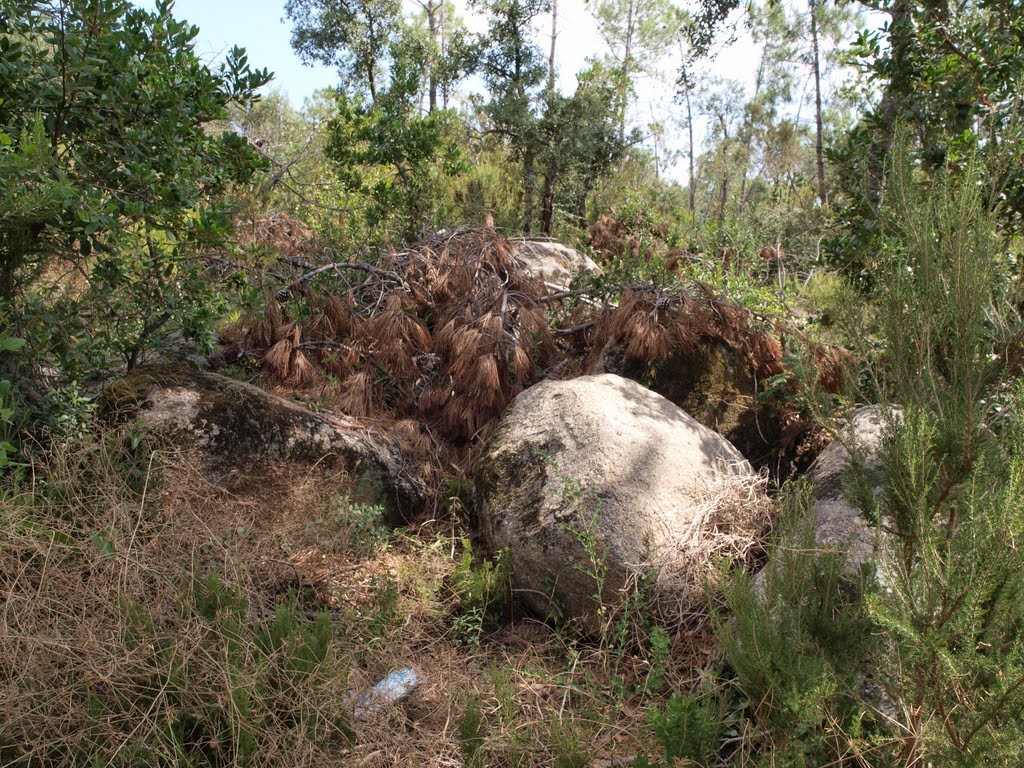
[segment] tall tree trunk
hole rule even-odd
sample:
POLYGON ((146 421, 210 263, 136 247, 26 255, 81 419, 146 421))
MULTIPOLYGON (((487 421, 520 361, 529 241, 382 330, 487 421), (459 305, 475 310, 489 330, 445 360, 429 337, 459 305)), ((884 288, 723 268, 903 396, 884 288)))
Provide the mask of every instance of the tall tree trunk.
POLYGON ((719 201, 717 219, 720 222, 724 221, 728 191, 728 172, 727 167, 723 167, 719 196, 719 201))
MULTIPOLYGON (((441 0, 439 17, 440 35, 440 56, 443 63, 447 63, 447 20, 445 10, 445 0, 441 0)), ((443 108, 447 110, 449 101, 449 83, 446 81, 442 88, 442 92, 443 108)))
MULTIPOLYGON (((744 121, 744 128, 746 135, 745 141, 743 166, 741 176, 741 186, 740 190, 738 215, 742 218, 747 201, 747 186, 750 157, 753 143, 753 127, 749 110, 744 121)), ((770 41, 766 38, 755 81, 755 87, 753 102, 758 98, 763 85, 766 62, 770 41)))
POLYGON ((528 236, 532 234, 533 229, 534 207, 534 169, 535 159, 532 152, 527 152, 524 157, 523 162, 522 190, 523 196, 523 233, 528 236))
POLYGON ((542 200, 542 211, 541 228, 544 235, 550 237, 553 231, 554 205, 554 178, 557 171, 554 169, 549 169, 545 175, 544 182, 542 200))
POLYGON ((443 0, 439 3, 429 2, 425 5, 428 21, 428 27, 432 46, 431 51, 428 76, 429 86, 429 112, 433 113, 437 110, 438 98, 438 87, 437 74, 438 62, 436 52, 439 38, 438 11, 443 5, 443 0))
POLYGON ((625 140, 626 119, 628 108, 633 42, 636 20, 636 0, 630 0, 627 12, 627 18, 626 33, 624 41, 622 73, 623 77, 621 104, 620 128, 619 133, 620 142, 625 140))
POLYGON ((815 86, 816 155, 818 190, 819 200, 824 207, 828 207, 829 202, 826 188, 823 143, 823 129, 820 72, 819 44, 817 26, 817 16, 818 0, 809 0, 810 12, 810 28, 812 40, 812 61, 815 86))
POLYGON ((867 165, 867 190, 870 201, 876 206, 881 206, 883 197, 885 165, 891 152, 896 123, 904 111, 906 98, 909 94, 912 82, 909 59, 912 50, 915 33, 912 16, 912 6, 910 0, 897 0, 890 12, 891 20, 889 24, 892 59, 892 75, 886 84, 877 110, 876 119, 878 127, 868 150, 867 165))
POLYGON ((729 168, 729 164, 728 151, 730 138, 728 132, 728 127, 724 119, 722 121, 722 134, 723 136, 721 154, 722 166, 721 171, 722 173, 720 186, 717 219, 720 222, 724 221, 728 194, 729 168))
POLYGON ((687 116, 688 138, 689 182, 689 211, 691 216, 695 215, 695 197, 696 189, 695 166, 694 135, 690 90, 688 86, 685 91, 685 99, 687 116))
POLYGON ((548 65, 548 91, 554 91, 555 87, 555 72, 556 50, 556 44, 558 33, 557 27, 558 5, 558 0, 552 0, 551 9, 552 19, 550 51, 548 65))

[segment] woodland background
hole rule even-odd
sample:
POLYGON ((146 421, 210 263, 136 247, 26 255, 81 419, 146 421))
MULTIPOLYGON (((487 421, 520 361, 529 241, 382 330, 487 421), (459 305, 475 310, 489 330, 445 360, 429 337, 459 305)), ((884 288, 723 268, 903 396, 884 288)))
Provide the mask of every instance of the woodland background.
POLYGON ((196 56, 196 30, 164 0, 148 11, 117 0, 0 0, 0 574, 5 632, 0 638, 0 764, 242 765, 407 760, 440 765, 1019 765, 1023 754, 1024 648, 1020 642, 1024 471, 1020 411, 1024 12, 1008 0, 756 3, 595 0, 590 4, 608 50, 588 63, 571 95, 555 89, 557 35, 535 33, 540 18, 557 32, 556 0, 471 0, 487 31, 473 34, 445 0, 287 0, 293 47, 304 59, 337 67, 338 83, 298 108, 264 88, 272 76, 237 47, 215 66, 196 56), (508 591, 500 554, 473 551, 471 474, 475 455, 512 396, 544 377, 584 372, 593 349, 617 343, 645 370, 712 339, 737 351, 759 375, 758 403, 781 419, 780 455, 801 435, 831 435, 853 403, 899 403, 905 416, 888 427, 879 493, 854 471, 848 489, 870 522, 891 535, 892 580, 843 573, 837 554, 779 545, 814 516, 804 493, 775 463, 780 532, 761 549, 782 564, 759 599, 741 569, 723 594, 709 595, 708 622, 671 638, 637 604, 598 639, 523 618, 508 591), (295 484, 302 522, 263 531, 236 521, 230 498, 215 501, 227 524, 217 531, 201 484, 173 448, 105 418, 101 394, 111 381, 152 361, 199 360, 310 404, 393 425, 432 491, 431 525, 385 528, 378 509, 348 502, 342 489, 295 484), (442 721, 355 727, 343 704, 346 680, 379 673, 431 647, 451 678, 442 721), (578 277, 557 301, 520 299, 514 326, 505 324, 512 237, 551 237, 593 255, 604 274, 578 277), (245 563, 293 558, 312 542, 364 567, 360 607, 346 614, 303 593, 305 582, 257 580, 245 563), (635 82, 676 49, 674 129, 637 119, 635 82), (752 91, 705 74, 733 24, 744 25, 760 53, 752 91), (685 183, 665 175, 672 158, 686 166, 685 183))

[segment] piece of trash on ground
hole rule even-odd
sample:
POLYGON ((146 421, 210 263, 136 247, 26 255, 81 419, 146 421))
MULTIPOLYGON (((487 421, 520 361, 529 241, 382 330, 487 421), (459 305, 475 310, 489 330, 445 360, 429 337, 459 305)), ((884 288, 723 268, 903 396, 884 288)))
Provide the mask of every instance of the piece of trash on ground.
POLYGON ((359 718, 390 704, 397 703, 409 696, 420 684, 421 680, 415 671, 409 667, 390 672, 357 700, 353 712, 355 717, 359 718))

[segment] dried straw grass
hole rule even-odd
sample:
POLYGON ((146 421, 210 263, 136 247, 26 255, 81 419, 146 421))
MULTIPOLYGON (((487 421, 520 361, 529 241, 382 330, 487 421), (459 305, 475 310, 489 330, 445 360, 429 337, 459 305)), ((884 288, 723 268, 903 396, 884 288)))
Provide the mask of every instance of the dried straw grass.
MULTIPOLYGON (((249 614, 255 623, 282 598, 255 550, 244 535, 229 543, 224 531, 238 531, 246 517, 233 515, 230 529, 218 526, 229 518, 216 519, 232 501, 203 481, 185 456, 155 457, 145 463, 142 489, 128 487, 123 457, 107 443, 54 453, 46 470, 48 490, 0 500, 0 522, 5 536, 0 552, 0 588, 5 630, 0 635, 0 718, 5 746, 22 753, 16 764, 51 765, 99 764, 108 765, 174 764, 189 752, 193 759, 232 761, 224 742, 193 743, 187 713, 200 714, 208 722, 241 723, 232 714, 231 691, 248 690, 252 711, 281 711, 282 718, 263 718, 251 766, 320 765, 336 758, 341 736, 334 719, 345 688, 344 663, 334 654, 322 669, 287 691, 268 690, 255 683, 265 662, 251 635, 237 635, 230 665, 215 652, 227 648, 214 625, 186 606, 193 574, 201 578, 217 563, 225 585, 246 595, 249 614), (300 707, 306 714, 309 729, 290 726, 284 716, 300 707), (164 471, 175 476, 163 486, 155 478, 164 471)), ((309 503, 310 488, 298 494, 309 503)))
POLYGON ((707 593, 721 586, 723 575, 720 562, 745 563, 763 551, 764 541, 774 522, 776 507, 766 493, 767 474, 750 474, 723 468, 714 482, 701 489, 694 501, 695 511, 689 529, 671 542, 659 542, 659 551, 637 573, 654 570, 652 610, 667 627, 700 626, 707 622, 707 593))
MULTIPOLYGON (((0 525, 6 537, 0 551, 0 591, 6 631, 0 634, 0 715, 5 743, 20 745, 35 764, 78 764, 89 754, 100 764, 138 765, 143 758, 130 750, 138 743, 150 748, 150 761, 173 764, 178 758, 167 730, 181 710, 232 712, 230 689, 250 689, 265 661, 244 631, 239 641, 241 663, 226 665, 213 624, 183 607, 181 592, 194 574, 220 573, 225 583, 245 595, 251 627, 263 625, 289 593, 296 595, 300 611, 330 610, 336 626, 325 666, 300 685, 250 695, 253 712, 305 712, 315 725, 309 732, 281 717, 262 720, 250 765, 460 766, 458 725, 470 696, 478 700, 487 726, 483 749, 486 765, 548 766, 558 761, 553 734, 557 729, 582 735, 582 753, 594 764, 625 764, 651 744, 646 712, 654 697, 643 693, 621 697, 613 693, 612 678, 642 682, 649 671, 643 658, 628 656, 612 667, 607 649, 581 643, 532 620, 517 618, 484 632, 480 645, 466 644, 451 622, 462 598, 451 591, 451 574, 458 560, 458 532, 440 524, 393 538, 383 550, 353 549, 351 542, 361 529, 330 515, 332 500, 352 486, 345 475, 282 462, 253 474, 241 471, 226 478, 226 487, 207 483, 190 454, 159 452, 146 462, 143 489, 128 487, 119 440, 108 437, 99 444, 55 456, 47 469, 49 497, 0 500, 0 525), (412 665, 425 682, 407 702, 354 721, 355 741, 344 740, 337 726, 355 698, 391 670, 412 665), (156 622, 142 631, 142 643, 126 642, 133 631, 121 605, 143 605, 156 622), (173 665, 187 670, 187 687, 166 682, 173 665)), ((667 671, 672 689, 688 686, 696 641, 686 637, 667 671)), ((417 420, 399 420, 393 428, 411 443, 431 439, 417 420)), ((213 761, 233 765, 237 758, 222 751, 213 761)))

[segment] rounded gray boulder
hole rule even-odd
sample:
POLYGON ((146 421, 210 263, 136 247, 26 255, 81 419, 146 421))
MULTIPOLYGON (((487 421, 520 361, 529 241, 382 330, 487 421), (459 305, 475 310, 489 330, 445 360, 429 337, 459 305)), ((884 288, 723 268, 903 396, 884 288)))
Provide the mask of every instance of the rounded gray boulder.
POLYGON ((704 590, 717 558, 745 558, 770 525, 774 508, 764 493, 762 480, 726 438, 703 426, 666 399, 634 382, 611 373, 542 383, 523 392, 512 402, 479 462, 476 477, 476 507, 482 534, 493 550, 509 549, 513 585, 529 608, 540 614, 577 619, 587 631, 599 632, 642 582, 661 622, 675 625, 704 610, 704 590))

